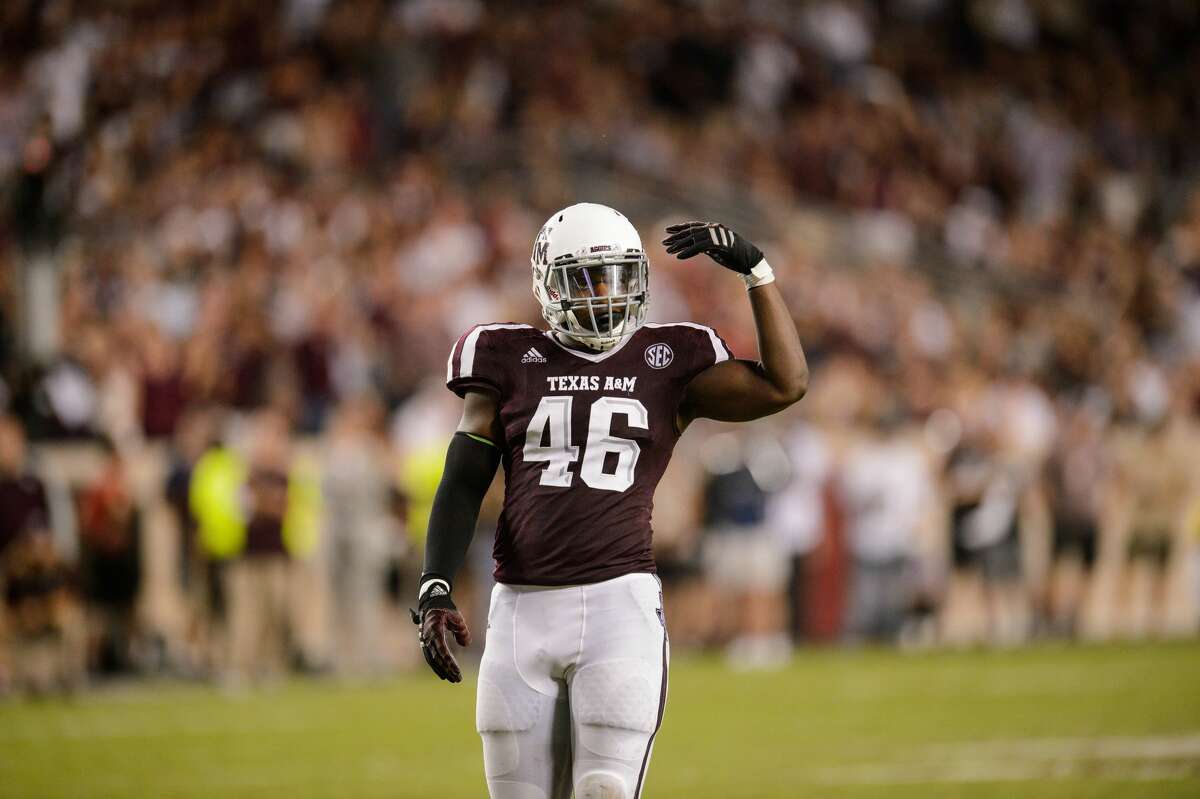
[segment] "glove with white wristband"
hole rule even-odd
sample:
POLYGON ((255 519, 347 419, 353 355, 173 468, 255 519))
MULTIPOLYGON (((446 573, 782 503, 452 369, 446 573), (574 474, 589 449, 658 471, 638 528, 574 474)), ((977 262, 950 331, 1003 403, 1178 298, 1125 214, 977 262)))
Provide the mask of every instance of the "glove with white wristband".
POLYGON ((448 645, 447 632, 451 633, 459 646, 464 647, 470 644, 470 634, 464 618, 450 597, 451 586, 448 580, 435 575, 426 574, 421 577, 417 611, 410 611, 413 623, 419 627, 419 640, 423 656, 430 667, 441 679, 456 683, 462 680, 461 670, 448 645))
POLYGON ((706 254, 719 264, 740 274, 749 289, 775 281, 773 272, 760 250, 723 224, 693 221, 667 226, 666 231, 668 235, 662 242, 669 254, 673 254, 681 260, 689 259, 700 253, 706 254))

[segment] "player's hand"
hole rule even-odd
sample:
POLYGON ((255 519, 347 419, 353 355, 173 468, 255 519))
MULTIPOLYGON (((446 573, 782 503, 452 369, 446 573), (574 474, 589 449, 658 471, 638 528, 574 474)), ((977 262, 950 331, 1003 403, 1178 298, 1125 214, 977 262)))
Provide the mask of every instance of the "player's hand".
POLYGON ((449 647, 447 633, 451 633, 458 645, 464 647, 470 644, 471 638, 466 622, 450 597, 450 593, 441 582, 435 582, 421 595, 417 611, 410 611, 413 621, 419 628, 418 638, 423 656, 430 667, 441 679, 456 683, 462 680, 461 670, 449 647))
POLYGON ((763 259, 763 252, 723 224, 693 221, 667 226, 666 231, 668 235, 662 242, 669 254, 674 254, 680 259, 688 259, 704 252, 719 264, 742 275, 748 275, 763 259))

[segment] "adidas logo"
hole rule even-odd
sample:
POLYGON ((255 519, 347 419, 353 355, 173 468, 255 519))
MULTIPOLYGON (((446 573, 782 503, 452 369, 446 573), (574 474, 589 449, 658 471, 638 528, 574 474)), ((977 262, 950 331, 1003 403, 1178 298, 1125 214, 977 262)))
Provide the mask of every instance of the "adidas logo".
POLYGON ((448 595, 448 591, 440 584, 435 584, 429 591, 427 595, 430 598, 439 596, 448 595))
POLYGON ((524 355, 521 360, 521 364, 536 363, 546 363, 547 359, 535 348, 531 347, 524 355))

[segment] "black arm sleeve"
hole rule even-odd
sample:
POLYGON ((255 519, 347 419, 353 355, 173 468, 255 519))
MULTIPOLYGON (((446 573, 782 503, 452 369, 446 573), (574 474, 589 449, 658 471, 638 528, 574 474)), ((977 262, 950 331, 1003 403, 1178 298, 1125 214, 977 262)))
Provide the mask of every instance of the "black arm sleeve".
POLYGON ((451 585, 465 558, 466 552, 474 534, 482 501, 493 479, 500 460, 500 450, 478 437, 460 431, 455 433, 449 446, 444 471, 436 493, 430 517, 426 544, 423 579, 432 576, 443 578, 451 585))

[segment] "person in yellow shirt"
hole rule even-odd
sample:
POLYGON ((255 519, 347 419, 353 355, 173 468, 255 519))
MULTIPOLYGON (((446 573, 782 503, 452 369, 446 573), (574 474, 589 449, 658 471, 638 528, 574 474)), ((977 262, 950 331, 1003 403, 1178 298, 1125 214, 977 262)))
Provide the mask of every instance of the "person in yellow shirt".
POLYGON ((228 649, 225 678, 234 684, 278 674, 286 662, 288 633, 299 639, 295 590, 298 574, 294 565, 313 554, 318 543, 322 509, 319 475, 314 462, 294 455, 287 418, 275 411, 263 411, 254 419, 249 458, 244 460, 234 451, 219 447, 206 453, 197 464, 191 490, 191 504, 198 521, 200 542, 208 556, 225 562, 223 582, 228 608, 228 649))

